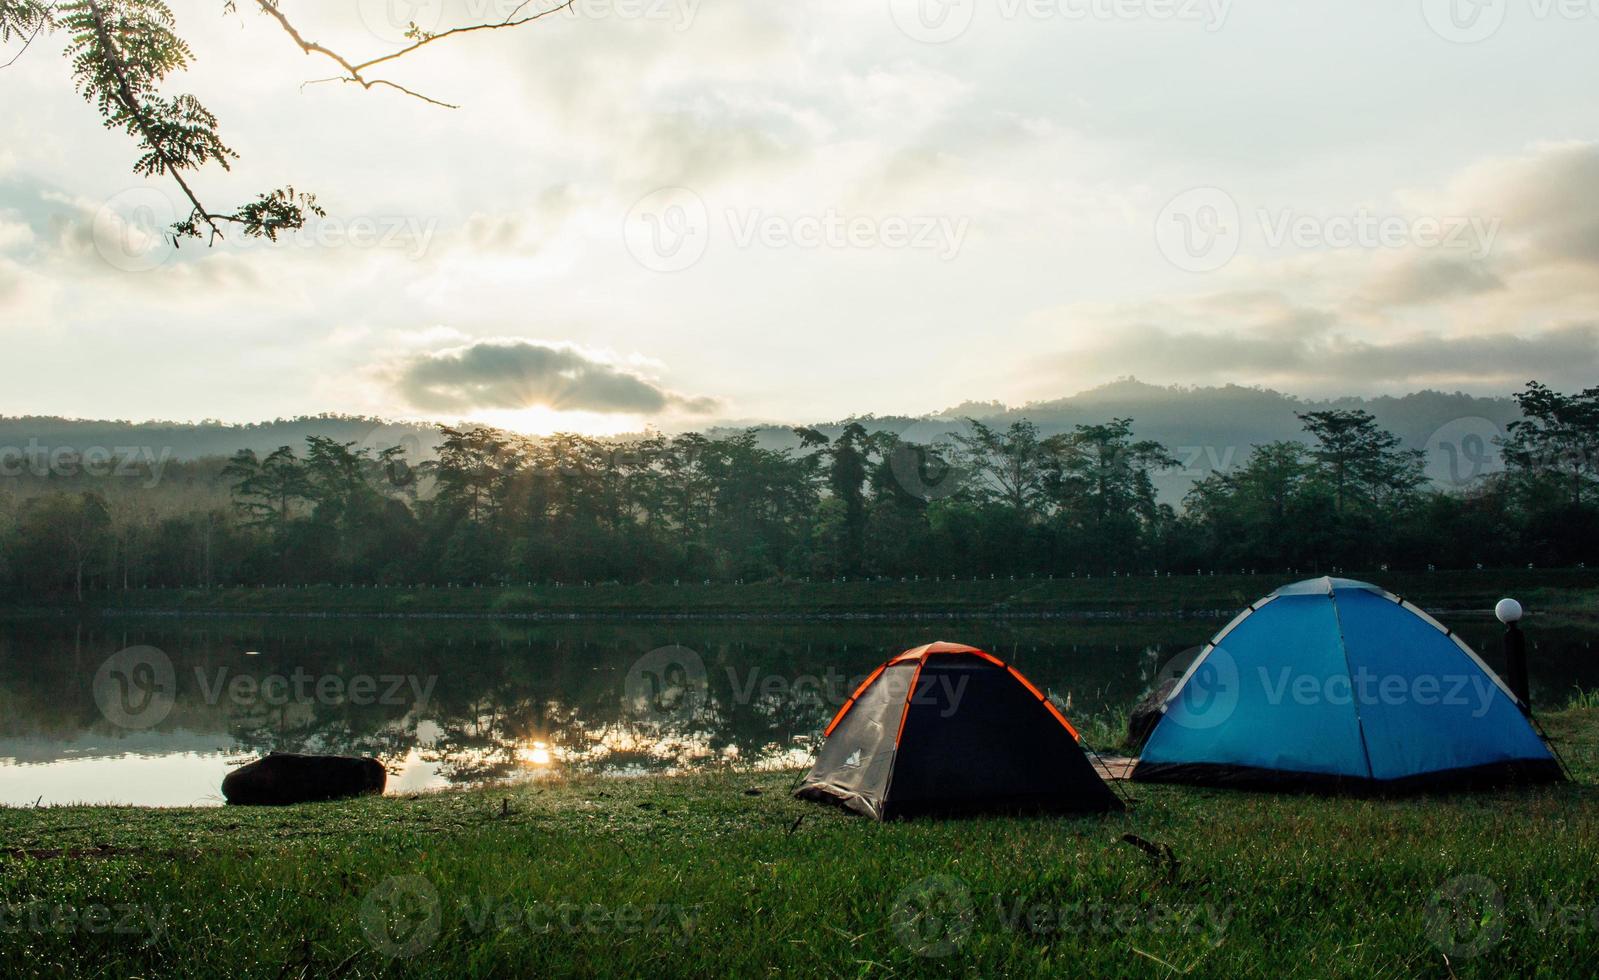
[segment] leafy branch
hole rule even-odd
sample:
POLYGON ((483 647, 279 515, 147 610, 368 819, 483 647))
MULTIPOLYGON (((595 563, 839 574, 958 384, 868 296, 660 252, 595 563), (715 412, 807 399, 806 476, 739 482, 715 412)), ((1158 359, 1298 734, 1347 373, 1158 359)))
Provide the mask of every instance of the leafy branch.
POLYGON ((193 56, 190 46, 173 32, 174 16, 163 0, 79 0, 59 6, 59 25, 71 34, 67 49, 77 90, 98 109, 107 128, 125 130, 143 150, 132 169, 144 177, 168 176, 175 181, 192 207, 189 216, 171 226, 174 242, 183 237, 202 238, 207 230, 212 241, 223 236, 221 223, 239 224, 247 235, 275 240, 280 232, 302 227, 307 213, 324 214, 312 195, 285 188, 268 193, 228 214, 207 209, 184 175, 214 161, 228 171, 237 154, 221 140, 216 117, 194 95, 163 96, 158 88, 170 73, 187 69, 193 56))
MULTIPOLYGON (((160 86, 172 72, 187 70, 194 52, 174 31, 175 17, 164 0, 72 0, 56 4, 38 0, 0 0, 0 44, 22 38, 21 48, 2 68, 14 63, 40 34, 63 30, 71 36, 66 49, 77 90, 96 107, 108 129, 121 129, 135 139, 142 152, 132 168, 141 176, 172 178, 190 205, 189 215, 171 226, 174 244, 184 238, 221 238, 225 224, 239 225, 247 236, 276 240, 279 233, 302 228, 309 215, 325 216, 314 195, 287 186, 258 195, 256 199, 227 213, 207 209, 186 176, 211 162, 228 171, 239 155, 220 138, 217 118, 193 95, 162 96, 160 86)), ((371 70, 453 37, 522 26, 572 7, 576 0, 567 0, 547 9, 532 9, 532 0, 520 2, 503 18, 431 32, 411 22, 405 36, 410 42, 391 52, 358 62, 304 36, 282 10, 279 0, 254 0, 259 12, 273 19, 304 54, 323 57, 337 64, 341 74, 313 82, 339 81, 359 84, 363 89, 388 88, 440 107, 457 107, 415 91, 390 79, 372 76, 371 70)), ((238 0, 224 0, 224 14, 238 13, 238 0)))

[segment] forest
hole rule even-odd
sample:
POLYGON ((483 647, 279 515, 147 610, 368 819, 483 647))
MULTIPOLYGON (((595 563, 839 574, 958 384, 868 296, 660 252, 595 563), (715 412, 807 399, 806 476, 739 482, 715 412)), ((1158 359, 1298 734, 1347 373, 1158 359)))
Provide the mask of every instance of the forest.
POLYGON ((441 427, 436 457, 411 460, 403 447, 372 448, 319 435, 273 451, 194 460, 54 458, 41 473, 12 459, 0 472, 0 588, 14 595, 82 599, 106 590, 312 584, 413 585, 702 581, 733 582, 961 575, 1051 575, 1252 570, 1304 571, 1584 565, 1599 548, 1599 387, 1567 395, 1533 381, 1515 397, 1521 411, 1499 445, 1506 467, 1457 487, 1435 486, 1424 474, 1424 459, 1362 409, 1301 412, 1302 438, 1256 445, 1238 464, 1197 481, 1178 507, 1158 500, 1153 477, 1179 463, 1167 446, 1135 437, 1133 419, 1115 418, 1046 436, 1028 419, 993 424, 973 419, 932 444, 916 444, 857 420, 829 435, 798 427, 798 449, 764 449, 755 434, 527 437, 484 427, 441 427))

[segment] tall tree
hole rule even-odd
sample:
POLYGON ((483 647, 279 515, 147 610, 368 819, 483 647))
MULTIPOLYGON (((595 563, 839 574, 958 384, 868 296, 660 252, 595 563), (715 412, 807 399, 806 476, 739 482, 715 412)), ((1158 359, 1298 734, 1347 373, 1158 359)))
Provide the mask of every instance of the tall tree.
POLYGON ((962 466, 971 476, 970 489, 978 499, 1000 501, 1022 518, 1036 517, 1044 490, 1044 454, 1036 426, 1028 420, 1015 421, 1003 431, 968 417, 966 424, 969 431, 954 433, 952 437, 957 447, 957 455, 962 466))
POLYGON ((820 450, 827 462, 827 486, 832 499, 837 501, 841 532, 836 565, 845 575, 860 575, 864 569, 867 508, 865 489, 872 440, 864 426, 857 422, 847 423, 838 436, 831 440, 814 428, 798 428, 794 430, 801 438, 802 448, 820 450))
POLYGON ((281 446, 262 460, 251 450, 239 450, 231 459, 222 472, 223 477, 232 481, 232 491, 237 508, 248 517, 249 523, 279 532, 289 524, 296 504, 310 499, 311 485, 304 466, 290 446, 281 446))
POLYGON ((14 565, 20 577, 38 591, 57 591, 69 588, 81 602, 89 578, 109 562, 113 546, 110 515, 103 497, 92 491, 76 494, 52 494, 30 500, 23 509, 14 532, 14 565))
POLYGON ((1379 502, 1385 498, 1402 497, 1419 487, 1426 479, 1421 465, 1424 455, 1421 451, 1401 449, 1401 440, 1393 434, 1380 428, 1371 414, 1362 410, 1328 410, 1297 415, 1314 441, 1309 454, 1316 464, 1318 476, 1330 490, 1335 514, 1342 515, 1354 504, 1379 502))
POLYGON ((1507 464, 1518 477, 1530 483, 1548 481, 1562 486, 1568 504, 1579 507, 1586 501, 1599 473, 1599 386, 1571 395, 1559 393, 1538 382, 1529 382, 1525 390, 1514 396, 1523 413, 1522 418, 1509 424, 1503 450, 1507 464))

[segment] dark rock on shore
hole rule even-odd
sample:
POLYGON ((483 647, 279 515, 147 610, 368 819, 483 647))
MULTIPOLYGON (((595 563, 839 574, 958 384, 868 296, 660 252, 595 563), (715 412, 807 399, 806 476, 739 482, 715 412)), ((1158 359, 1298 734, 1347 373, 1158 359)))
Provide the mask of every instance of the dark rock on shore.
POLYGON ((1203 648, 1195 646, 1184 650, 1165 664, 1156 677, 1152 689, 1130 711, 1128 723, 1128 745, 1135 751, 1142 747, 1161 717, 1161 708, 1172 694, 1181 679, 1203 648))
POLYGON ((222 791, 228 803, 234 805, 277 806, 383 793, 388 773, 377 759, 327 756, 316 756, 274 752, 229 774, 223 781, 222 791))
POLYGON ((1167 678, 1158 682, 1152 691, 1143 697, 1131 710, 1128 721, 1128 745, 1136 750, 1142 746, 1161 717, 1161 707, 1176 688, 1177 678, 1167 678))

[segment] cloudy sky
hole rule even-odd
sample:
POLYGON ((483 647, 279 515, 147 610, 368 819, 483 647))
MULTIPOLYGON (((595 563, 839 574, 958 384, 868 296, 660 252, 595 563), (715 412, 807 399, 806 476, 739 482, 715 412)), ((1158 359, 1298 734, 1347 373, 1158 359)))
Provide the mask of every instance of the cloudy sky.
MULTIPOLYGON (((230 207, 283 183, 318 193, 329 217, 276 247, 238 240, 174 251, 151 232, 179 214, 175 188, 133 176, 129 138, 106 130, 72 88, 59 38, 40 40, 0 76, 0 413, 240 421, 326 411, 491 421, 532 431, 681 427, 718 419, 826 420, 857 412, 922 413, 974 399, 1016 402, 1062 396, 1127 374, 1158 383, 1258 383, 1302 394, 1402 392, 1426 387, 1502 393, 1534 376, 1566 388, 1599 382, 1599 106, 1592 95, 1599 5, 1525 0, 588 0, 530 26, 451 40, 391 66, 386 77, 462 108, 440 109, 390 91, 303 82, 333 73, 256 12, 224 17, 219 0, 172 0, 199 60, 168 89, 193 92, 216 112, 239 163, 191 178, 211 208, 230 207)), ((410 18, 431 29, 505 16, 504 0, 282 0, 306 36, 357 57, 391 51, 410 18)))

